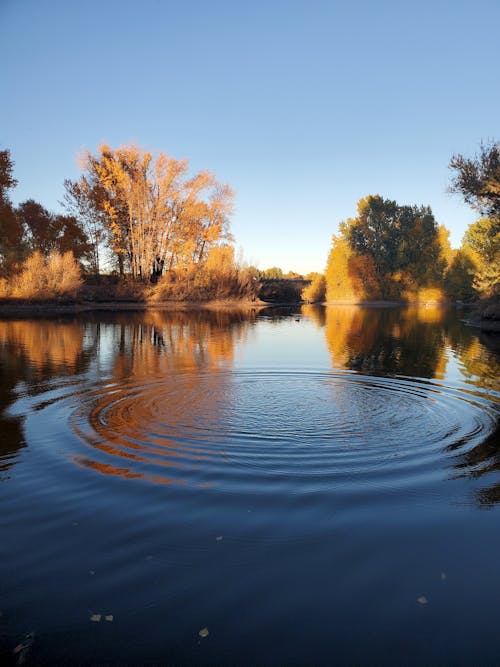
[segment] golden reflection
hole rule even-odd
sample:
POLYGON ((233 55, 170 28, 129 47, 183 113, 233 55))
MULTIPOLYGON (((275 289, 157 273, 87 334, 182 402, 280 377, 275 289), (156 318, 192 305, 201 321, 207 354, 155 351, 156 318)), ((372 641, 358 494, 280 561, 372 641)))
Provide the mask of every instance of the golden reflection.
POLYGON ((326 311, 325 326, 325 333, 327 344, 331 357, 333 366, 349 366, 350 359, 359 351, 367 350, 373 344, 373 318, 366 318, 366 310, 358 306, 346 305, 347 306, 328 307, 326 311))
POLYGON ((324 327, 326 323, 326 312, 324 307, 319 305, 311 304, 305 304, 301 306, 301 311, 302 315, 316 324, 317 327, 320 328, 324 327))
POLYGON ((423 323, 438 324, 442 324, 446 318, 447 312, 445 308, 441 307, 437 304, 417 304, 407 308, 402 311, 402 317, 413 322, 416 321, 423 323))
MULTIPOLYGON (((220 436, 225 420, 221 414, 231 399, 231 376, 225 372, 233 367, 236 347, 245 341, 255 315, 215 311, 178 312, 174 311, 152 311, 129 317, 119 316, 114 318, 113 333, 118 345, 112 363, 109 384, 95 393, 90 407, 74 416, 73 427, 84 443, 91 447, 93 454, 74 459, 81 465, 107 475, 142 479, 166 484, 183 483, 186 469, 190 471, 189 478, 193 478, 193 471, 202 471, 207 462, 220 458, 225 453, 213 448, 214 433, 220 436), (157 474, 166 467, 169 475, 157 474), (119 460, 127 461, 126 465, 116 465, 119 460), (205 436, 210 443, 209 448, 204 445, 205 436)), ((198 480, 197 485, 207 483, 198 480)))
POLYGON ((81 325, 76 323, 64 323, 45 321, 22 320, 14 321, 0 321, 0 346, 4 347, 9 346, 16 356, 23 354, 34 368, 41 370, 48 367, 65 367, 71 371, 75 371, 81 358, 83 342, 83 333, 81 325))
POLYGON ((416 308, 396 309, 372 308, 347 306, 329 306, 326 310, 325 335, 333 366, 369 373, 376 372, 423 377, 442 378, 446 371, 448 356, 443 328, 435 325, 444 322, 445 312, 438 309, 416 308))
POLYGON ((500 390, 500 355, 489 349, 482 344, 478 337, 474 337, 460 347, 459 356, 462 366, 462 370, 465 376, 471 383, 476 384, 489 389, 500 390))

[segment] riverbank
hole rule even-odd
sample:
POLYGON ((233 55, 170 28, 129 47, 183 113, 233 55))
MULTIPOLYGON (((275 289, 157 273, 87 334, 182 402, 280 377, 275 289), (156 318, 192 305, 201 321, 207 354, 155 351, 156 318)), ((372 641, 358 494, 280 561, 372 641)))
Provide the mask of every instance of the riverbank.
POLYGON ((496 299, 494 300, 491 299, 478 303, 475 307, 469 318, 465 321, 468 325, 478 328, 482 331, 492 333, 500 333, 500 301, 496 299))
POLYGON ((113 312, 159 310, 185 311, 209 309, 246 310, 267 307, 271 304, 258 300, 254 301, 247 300, 227 299, 202 302, 158 301, 159 302, 139 301, 74 302, 48 301, 12 302, 0 302, 0 317, 25 316, 35 316, 76 314, 88 312, 113 312))

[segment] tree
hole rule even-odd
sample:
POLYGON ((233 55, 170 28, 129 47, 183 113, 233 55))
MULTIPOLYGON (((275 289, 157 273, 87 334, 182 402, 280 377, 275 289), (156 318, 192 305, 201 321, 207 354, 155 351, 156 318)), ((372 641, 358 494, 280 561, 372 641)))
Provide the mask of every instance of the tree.
POLYGON ((328 302, 341 301, 358 302, 376 299, 383 297, 379 285, 379 278, 372 257, 368 255, 362 255, 353 250, 348 240, 342 235, 333 235, 332 240, 332 246, 328 258, 325 278, 326 282, 326 298, 328 302))
POLYGON ((463 240, 463 248, 469 255, 475 265, 474 280, 474 286, 480 293, 490 297, 500 294, 500 223, 490 218, 483 218, 469 226, 463 240))
POLYGON ((90 271, 98 276, 100 271, 101 255, 101 249, 106 239, 105 230, 104 214, 101 208, 95 204, 98 193, 93 191, 92 187, 84 176, 77 182, 73 182, 68 179, 64 182, 65 190, 64 205, 73 217, 78 220, 79 224, 84 231, 86 235, 89 248, 88 255, 88 260, 90 271))
POLYGON ((79 260, 88 258, 90 247, 86 235, 75 217, 51 213, 40 204, 31 199, 20 204, 17 211, 19 221, 23 224, 28 246, 31 251, 38 251, 46 257, 55 251, 61 253, 72 252, 75 259, 79 260))
POLYGON ((321 303, 325 300, 326 294, 326 283, 325 276, 322 274, 316 273, 309 284, 302 291, 301 297, 304 302, 311 303, 321 303))
POLYGON ((452 156, 449 167, 455 171, 450 188, 451 192, 462 194, 464 200, 482 216, 490 218, 500 225, 500 143, 494 141, 490 143, 481 143, 479 153, 473 158, 466 158, 460 154, 452 156))
POLYGON ((271 267, 262 271, 261 272, 261 280, 279 280, 283 279, 283 272, 281 268, 277 267, 271 267))
POLYGON ((481 143, 479 153, 473 158, 466 158, 461 155, 454 155, 450 161, 450 168, 455 171, 450 188, 451 192, 460 193, 466 202, 483 217, 475 223, 469 226, 463 241, 463 247, 471 256, 476 265, 474 285, 485 296, 498 296, 500 292, 500 143, 494 141, 489 143, 481 143))
POLYGON ((474 284, 474 277, 477 270, 477 266, 472 257, 470 252, 464 249, 457 249, 454 253, 445 274, 445 289, 448 296, 454 300, 466 301, 474 298, 477 294, 474 284))
POLYGON ((356 271, 354 266, 360 257, 370 258, 370 263, 364 267, 364 271, 375 272, 371 279, 378 285, 378 289, 370 288, 370 292, 378 291, 383 298, 400 298, 411 293, 417 293, 419 289, 441 283, 445 266, 438 227, 430 208, 423 206, 400 206, 395 201, 383 199, 380 195, 371 195, 358 201, 358 216, 340 224, 340 233, 353 255, 349 273, 352 280, 362 267, 356 271))
POLYGON ((23 253, 23 228, 17 217, 9 196, 9 190, 13 188, 18 183, 13 176, 13 170, 14 164, 11 158, 9 150, 4 150, 0 152, 0 272, 3 274, 9 273, 12 269, 13 265, 20 259, 23 253))
POLYGON ((122 274, 127 268, 135 278, 149 277, 158 265, 170 269, 204 262, 211 247, 231 239, 229 232, 229 217, 232 210, 233 193, 228 185, 219 183, 209 171, 203 171, 188 179, 188 160, 178 160, 161 153, 154 159, 152 154, 133 146, 125 146, 115 149, 101 145, 96 156, 87 151, 82 158, 84 173, 79 182, 66 181, 66 199, 96 231, 101 224, 100 234, 92 233, 95 249, 105 237, 116 257, 122 274))
POLYGON ((17 185, 17 181, 13 176, 13 172, 14 164, 10 155, 10 151, 8 149, 0 151, 0 201, 8 201, 8 191, 17 185))

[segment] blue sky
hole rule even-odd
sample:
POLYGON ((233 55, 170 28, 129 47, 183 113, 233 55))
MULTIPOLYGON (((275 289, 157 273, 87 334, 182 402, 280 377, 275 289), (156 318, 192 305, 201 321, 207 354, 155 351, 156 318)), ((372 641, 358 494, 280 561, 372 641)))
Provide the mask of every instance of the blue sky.
POLYGON ((12 197, 16 203, 32 196, 51 210, 60 210, 64 178, 78 178, 77 155, 84 147, 94 151, 103 140, 113 146, 133 142, 145 148, 188 158, 193 171, 208 168, 237 191, 231 229, 247 260, 264 268, 275 265, 301 272, 324 269, 331 238, 341 220, 355 215, 358 198, 377 193, 403 204, 429 204, 437 220, 450 228, 452 243, 457 247, 466 228, 476 217, 457 196, 448 195, 450 155, 458 152, 473 156, 481 140, 500 139, 500 60, 498 46, 499 0, 451 1, 334 1, 173 2, 162 0, 69 2, 65 0, 0 0, 0 74, 2 97, 0 108, 0 148, 10 148, 19 184, 12 197))

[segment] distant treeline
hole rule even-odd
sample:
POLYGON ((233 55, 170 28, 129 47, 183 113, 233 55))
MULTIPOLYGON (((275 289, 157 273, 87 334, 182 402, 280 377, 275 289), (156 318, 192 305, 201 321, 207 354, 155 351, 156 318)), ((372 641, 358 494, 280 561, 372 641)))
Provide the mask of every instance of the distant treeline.
POLYGON ((78 181, 65 180, 65 215, 53 213, 31 199, 13 207, 9 192, 16 184, 9 150, 0 151, 0 296, 24 297, 75 293, 81 287, 81 271, 98 276, 103 267, 151 289, 147 298, 193 300, 255 297, 259 281, 304 278, 311 282, 302 295, 305 301, 345 301, 406 300, 411 301, 468 300, 483 296, 498 297, 500 290, 500 143, 483 144, 472 160, 456 154, 449 163, 453 173, 450 191, 458 193, 478 212, 478 221, 469 226, 459 249, 451 249, 448 229, 437 223, 429 206, 402 205, 374 194, 360 200, 356 217, 339 223, 339 233, 334 235, 325 274, 302 275, 273 267, 262 271, 254 267, 245 267, 236 259, 229 227, 234 195, 231 189, 206 170, 189 176, 187 160, 178 160, 162 153, 155 156, 132 145, 114 149, 102 144, 95 155, 87 151, 81 158, 82 174, 78 181))

